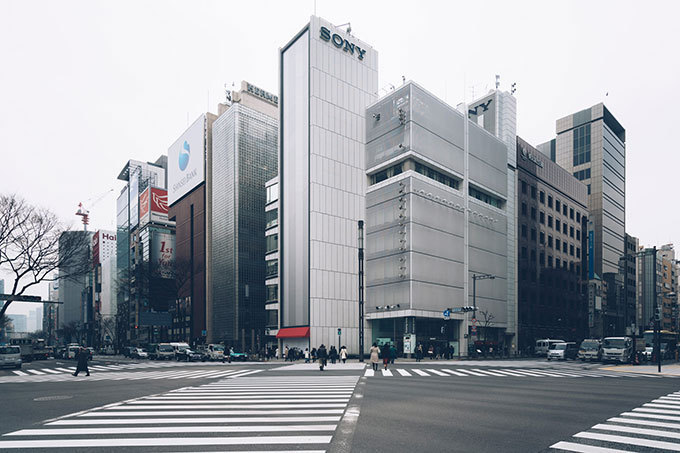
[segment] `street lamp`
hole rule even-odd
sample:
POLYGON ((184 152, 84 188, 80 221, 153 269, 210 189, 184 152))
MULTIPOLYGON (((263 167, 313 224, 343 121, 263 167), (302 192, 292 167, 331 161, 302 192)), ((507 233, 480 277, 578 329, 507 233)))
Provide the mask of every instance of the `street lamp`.
POLYGON ((497 277, 496 276, 491 274, 474 274, 472 275, 473 283, 473 320, 477 321, 476 320, 476 282, 477 280, 494 279, 497 277))

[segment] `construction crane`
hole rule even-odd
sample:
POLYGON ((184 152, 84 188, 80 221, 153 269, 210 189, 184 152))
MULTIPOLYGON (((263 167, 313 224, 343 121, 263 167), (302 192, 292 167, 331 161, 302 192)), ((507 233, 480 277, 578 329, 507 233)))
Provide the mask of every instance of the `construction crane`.
MULTIPOLYGON (((89 203, 89 207, 87 209, 82 202, 79 203, 77 212, 74 214, 82 217, 82 222, 84 226, 84 231, 87 231, 87 226, 89 223, 89 216, 90 210, 88 209, 93 207, 115 189, 110 189, 105 192, 96 198, 93 202, 89 203)), ((86 202, 90 202, 91 198, 86 202)))

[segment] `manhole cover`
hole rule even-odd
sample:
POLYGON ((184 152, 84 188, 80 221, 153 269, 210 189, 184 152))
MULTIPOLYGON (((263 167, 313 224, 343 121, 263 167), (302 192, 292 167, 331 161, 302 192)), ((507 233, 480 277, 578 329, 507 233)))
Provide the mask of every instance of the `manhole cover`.
POLYGON ((49 396, 34 398, 34 401, 50 401, 63 400, 70 399, 73 397, 69 395, 55 395, 53 396, 49 396))

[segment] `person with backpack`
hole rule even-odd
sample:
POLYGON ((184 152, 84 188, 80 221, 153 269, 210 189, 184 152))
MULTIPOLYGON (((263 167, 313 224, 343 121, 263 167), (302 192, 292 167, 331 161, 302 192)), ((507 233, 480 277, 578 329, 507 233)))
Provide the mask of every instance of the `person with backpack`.
POLYGON ((321 344, 317 351, 317 355, 319 360, 319 365, 320 371, 323 371, 327 361, 328 355, 326 348, 324 344, 321 344))

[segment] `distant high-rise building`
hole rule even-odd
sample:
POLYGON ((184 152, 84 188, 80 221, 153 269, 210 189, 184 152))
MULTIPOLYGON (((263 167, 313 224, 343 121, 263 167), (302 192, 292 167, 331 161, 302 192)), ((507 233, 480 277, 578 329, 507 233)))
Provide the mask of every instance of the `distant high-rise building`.
POLYGON ((82 328, 87 321, 87 313, 88 295, 86 289, 89 285, 91 276, 73 268, 81 263, 89 261, 91 252, 91 239, 94 232, 82 231, 68 231, 63 233, 60 238, 60 251, 64 247, 70 247, 77 241, 83 245, 72 265, 59 268, 59 280, 58 287, 59 294, 58 317, 60 325, 58 329, 66 325, 78 326, 82 328))
POLYGON ((14 334, 21 333, 27 333, 28 331, 27 320, 27 316, 22 314, 9 314, 8 316, 12 323, 13 327, 12 331, 14 334))
POLYGON ((207 342, 223 341, 227 344, 239 345, 241 349, 259 350, 265 339, 265 245, 262 240, 265 230, 265 182, 277 174, 278 118, 278 97, 244 81, 240 91, 231 92, 231 105, 220 105, 220 114, 212 126, 212 240, 207 243, 210 259, 211 290, 207 342))

